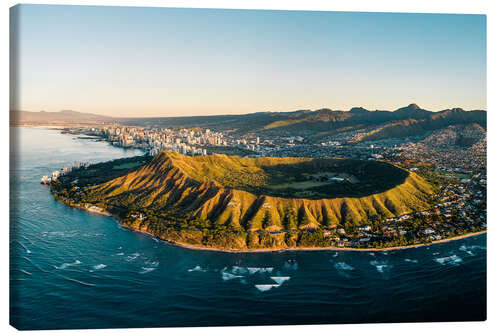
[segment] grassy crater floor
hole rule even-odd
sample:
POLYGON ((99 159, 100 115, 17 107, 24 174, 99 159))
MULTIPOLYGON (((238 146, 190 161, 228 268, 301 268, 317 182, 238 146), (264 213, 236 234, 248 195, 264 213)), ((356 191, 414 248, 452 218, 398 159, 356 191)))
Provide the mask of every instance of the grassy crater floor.
POLYGON ((409 175, 407 171, 388 163, 369 160, 324 158, 320 159, 306 158, 241 158, 234 156, 220 155, 200 156, 188 158, 178 154, 169 154, 170 159, 191 178, 200 182, 213 181, 226 188, 242 190, 258 195, 266 195, 285 198, 296 198, 313 199, 351 197, 361 197, 385 191, 403 183, 409 175))

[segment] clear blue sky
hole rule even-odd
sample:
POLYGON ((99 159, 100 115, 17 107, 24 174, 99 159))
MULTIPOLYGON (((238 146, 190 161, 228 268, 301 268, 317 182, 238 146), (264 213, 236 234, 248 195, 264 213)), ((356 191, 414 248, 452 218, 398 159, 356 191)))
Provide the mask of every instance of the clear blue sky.
POLYGON ((286 110, 328 108, 345 110, 357 105, 372 109, 392 110, 414 102, 427 109, 439 110, 451 107, 486 109, 486 16, 480 15, 405 14, 333 12, 191 9, 79 6, 21 5, 19 15, 19 67, 20 109, 32 111, 57 111, 65 109, 119 116, 164 116, 242 113, 286 110))

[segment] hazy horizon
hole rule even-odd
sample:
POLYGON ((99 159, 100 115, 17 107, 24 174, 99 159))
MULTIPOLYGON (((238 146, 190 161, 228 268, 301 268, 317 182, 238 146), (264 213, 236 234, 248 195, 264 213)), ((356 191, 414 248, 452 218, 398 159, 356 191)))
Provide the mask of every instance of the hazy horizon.
MULTIPOLYGON (((115 115, 106 115, 98 113, 92 112, 81 111, 68 108, 61 110, 56 111, 38 110, 9 110, 15 112, 19 111, 26 112, 45 112, 49 113, 66 112, 74 112, 99 115, 111 117, 122 118, 140 118, 144 117, 148 118, 163 117, 185 117, 194 116, 192 117, 201 116, 214 116, 237 115, 242 115, 256 113, 272 113, 276 112, 283 113, 301 111, 310 111, 312 112, 323 109, 329 109, 333 111, 338 111, 347 112, 354 108, 359 108, 357 107, 365 108, 362 106, 353 106, 348 109, 343 110, 336 108, 329 107, 325 107, 317 109, 305 109, 297 110, 275 111, 270 110, 266 111, 260 111, 240 113, 217 113, 211 114, 207 113, 195 115, 191 115, 177 114, 173 113, 170 115, 163 115, 147 116, 140 114, 133 114, 125 116, 115 115)), ((438 112, 447 109, 457 108, 462 109, 465 111, 487 111, 487 109, 465 109, 459 106, 454 106, 450 107, 440 110, 430 110, 420 106, 416 103, 409 103, 412 104, 416 104, 421 109, 432 112, 438 112)), ((385 110, 379 108, 371 110, 366 109, 371 112, 380 111, 386 111, 393 112, 401 108, 406 107, 410 105, 405 105, 393 109, 389 109, 385 110)))
POLYGON ((394 110, 412 103, 418 104, 421 108, 434 111, 457 107, 467 110, 486 109, 486 15, 478 15, 245 10, 46 5, 17 5, 13 10, 18 21, 18 99, 11 100, 10 110, 59 112, 66 109, 115 117, 160 117, 275 112, 327 108, 345 111, 357 106, 372 110, 394 110))

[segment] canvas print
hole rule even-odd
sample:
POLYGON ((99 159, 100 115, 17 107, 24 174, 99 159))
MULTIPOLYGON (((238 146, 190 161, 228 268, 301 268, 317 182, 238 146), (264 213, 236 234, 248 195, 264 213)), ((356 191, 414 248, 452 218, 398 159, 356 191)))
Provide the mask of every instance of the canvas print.
POLYGON ((118 7, 21 4, 11 8, 10 186, 10 322, 20 330, 101 328, 479 321, 486 320, 486 15, 118 7))

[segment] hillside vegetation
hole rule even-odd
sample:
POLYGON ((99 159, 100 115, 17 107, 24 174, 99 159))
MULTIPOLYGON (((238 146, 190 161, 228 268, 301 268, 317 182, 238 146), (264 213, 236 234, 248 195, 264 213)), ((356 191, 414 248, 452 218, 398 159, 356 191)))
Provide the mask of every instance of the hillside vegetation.
POLYGON ((173 152, 163 151, 150 162, 124 175, 106 182, 86 188, 79 204, 83 202, 101 207, 120 216, 124 224, 132 228, 147 232, 163 239, 183 244, 226 249, 283 248, 307 246, 326 246, 321 230, 340 227, 350 230, 360 225, 373 223, 382 219, 428 208, 429 197, 433 190, 432 186, 415 174, 386 163, 354 160, 298 158, 263 158, 253 159, 222 155, 189 157, 173 152), (355 183, 353 189, 358 190, 379 178, 392 183, 390 188, 382 187, 382 182, 364 189, 364 195, 347 195, 348 188, 341 187, 350 181, 330 182, 312 188, 330 187, 342 189, 325 198, 284 197, 269 195, 269 191, 281 191, 283 188, 273 189, 276 184, 298 174, 301 178, 305 170, 316 175, 328 172, 336 174, 346 167, 349 174, 344 174, 355 183))

